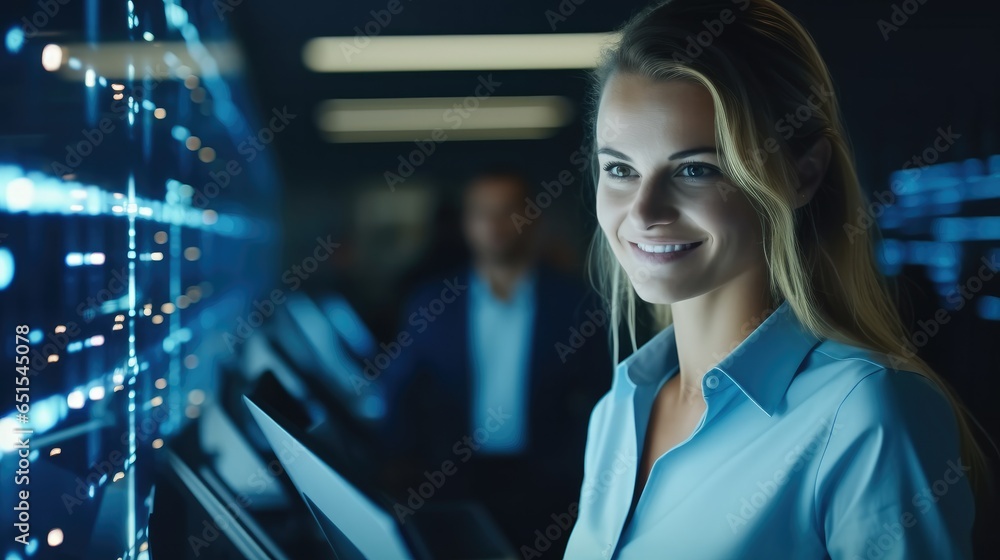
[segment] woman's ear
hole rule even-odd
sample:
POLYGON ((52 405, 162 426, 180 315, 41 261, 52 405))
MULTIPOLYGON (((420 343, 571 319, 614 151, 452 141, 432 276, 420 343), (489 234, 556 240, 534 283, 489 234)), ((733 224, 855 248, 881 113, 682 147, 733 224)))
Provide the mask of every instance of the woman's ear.
POLYGON ((824 136, 818 139, 797 161, 797 167, 799 179, 795 202, 795 209, 803 206, 811 201, 826 174, 831 154, 831 146, 829 140, 824 136))

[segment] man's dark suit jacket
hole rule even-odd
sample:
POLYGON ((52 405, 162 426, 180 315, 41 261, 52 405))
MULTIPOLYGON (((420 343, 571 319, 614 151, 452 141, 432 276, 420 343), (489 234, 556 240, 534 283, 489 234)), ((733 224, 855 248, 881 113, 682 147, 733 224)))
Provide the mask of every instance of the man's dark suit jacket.
MULTIPOLYGON (((537 270, 534 332, 530 346, 527 449, 514 462, 520 465, 508 473, 508 479, 490 482, 497 488, 527 496, 537 519, 546 520, 550 514, 564 513, 579 496, 589 414, 600 397, 609 390, 612 373, 607 333, 607 316, 596 295, 578 279, 541 265, 537 270)), ((453 478, 464 482, 448 481, 438 493, 460 498, 469 488, 467 475, 475 478, 478 464, 487 464, 491 460, 471 451, 470 407, 472 402, 472 372, 469 342, 469 268, 463 268, 422 285, 409 299, 402 316, 400 331, 413 338, 384 373, 389 400, 392 440, 400 451, 412 451, 420 471, 440 469, 443 462, 450 459, 459 471, 453 478)))

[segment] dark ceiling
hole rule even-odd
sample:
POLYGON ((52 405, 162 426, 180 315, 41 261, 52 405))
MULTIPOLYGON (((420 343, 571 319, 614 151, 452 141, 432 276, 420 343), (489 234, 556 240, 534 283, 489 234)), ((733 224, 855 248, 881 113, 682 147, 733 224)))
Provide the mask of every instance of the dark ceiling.
MULTIPOLYGON (((983 157, 1000 151, 1000 68, 995 57, 1000 53, 1000 3, 980 0, 909 0, 919 7, 900 28, 884 38, 877 22, 892 17, 895 2, 866 0, 782 0, 783 4, 799 17, 815 37, 831 69, 857 153, 862 180, 868 185, 885 183, 887 175, 932 143, 938 127, 950 127, 962 136, 947 158, 983 157)), ((377 176, 395 167, 397 156, 413 148, 406 144, 331 144, 321 140, 310 116, 320 100, 338 97, 464 96, 471 91, 480 72, 345 74, 317 74, 304 69, 301 47, 310 37, 355 35, 388 1, 311 2, 243 2, 227 14, 248 55, 251 86, 256 90, 262 116, 279 106, 309 116, 277 141, 277 152, 290 195, 332 189, 365 176, 377 176)), ((610 31, 646 4, 645 0, 510 0, 502 2, 476 2, 464 0, 403 1, 403 8, 379 33, 389 35, 577 32, 610 31), (547 15, 561 11, 569 15, 551 24, 547 15)), ((447 182, 461 175, 461 169, 481 161, 509 157, 525 161, 541 180, 566 169, 569 156, 580 145, 582 129, 578 124, 550 139, 529 141, 449 142, 420 170, 447 182)), ((506 95, 559 94, 580 101, 587 82, 581 71, 493 71, 506 95)))

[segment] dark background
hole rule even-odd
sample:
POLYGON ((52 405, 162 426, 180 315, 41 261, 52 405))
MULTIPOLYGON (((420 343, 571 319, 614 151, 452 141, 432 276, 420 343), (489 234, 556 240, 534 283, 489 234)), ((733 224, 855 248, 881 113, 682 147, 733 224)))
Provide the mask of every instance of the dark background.
MULTIPOLYGON (((315 36, 354 36, 387 1, 241 1, 224 2, 181 2, 198 22, 203 41, 236 39, 245 56, 244 74, 232 84, 235 99, 254 131, 267 122, 276 108, 297 116, 267 147, 238 201, 249 214, 276 214, 275 256, 244 247, 243 256, 199 237, 189 242, 244 263, 261 256, 254 270, 273 270, 274 277, 224 265, 222 258, 204 258, 197 276, 228 279, 243 306, 281 284, 280 274, 310 254, 319 235, 342 244, 325 266, 303 284, 311 294, 334 290, 345 293, 378 341, 393 339, 401 300, 419 279, 466 258, 457 223, 458 193, 464 179, 479 167, 498 161, 515 161, 527 169, 536 185, 570 169, 576 180, 546 215, 550 261, 569 272, 582 273, 586 248, 596 225, 584 178, 571 159, 584 142, 583 99, 589 83, 585 71, 470 71, 320 74, 309 71, 302 62, 302 45, 315 36), (390 191, 382 174, 397 169, 398 157, 413 151, 413 143, 334 144, 323 140, 313 118, 318 105, 326 99, 470 95, 484 73, 501 82, 497 95, 563 95, 577 104, 573 124, 544 140, 441 142, 405 186, 421 192, 429 213, 414 223, 406 197, 390 191)), ((1000 3, 983 0, 913 0, 906 5, 919 8, 885 38, 878 20, 890 20, 905 2, 882 0, 781 0, 814 36, 833 76, 863 185, 870 193, 889 189, 890 175, 932 145, 941 128, 961 135, 936 164, 1000 155, 1000 3)), ((98 5, 99 41, 124 40, 122 3, 66 1, 38 39, 27 42, 25 54, 0 58, 0 161, 43 170, 68 142, 80 139, 81 85, 56 87, 56 80, 39 70, 36 57, 45 41, 83 41, 84 5, 98 5)), ((648 3, 635 0, 509 0, 502 2, 403 0, 403 8, 380 32, 385 35, 420 35, 608 32, 648 3), (553 26, 546 14, 563 12, 553 26)), ((954 387, 993 438, 1000 437, 1000 411, 995 405, 1000 385, 1000 321, 985 319, 967 304, 920 351, 954 387)), ((909 263, 900 270, 900 303, 909 325, 931 318, 943 303, 924 266, 909 263)), ((106 146, 80 170, 81 180, 117 186, 127 177, 114 151, 106 146)), ((977 551, 990 558, 1000 547, 996 504, 981 511, 977 526, 977 551)), ((17 0, 0 6, 3 32, 40 9, 37 1, 17 0)), ((66 318, 59 302, 7 291, 4 313, 16 298, 37 300, 47 327, 66 318)), ((72 235, 60 218, 34 221, 39 238, 53 244, 72 235)), ((171 172, 191 154, 157 151, 147 172, 171 172)), ((24 222, 2 215, 0 231, 13 233, 3 246, 18 247, 15 234, 24 222)), ((83 380, 100 367, 64 360, 59 364, 83 380)), ((61 286, 65 281, 57 260, 38 290, 61 286)), ((978 269, 978 256, 969 252, 958 277, 963 282, 978 269)), ((139 2, 144 17, 163 17, 162 2, 139 2)), ((160 97, 187 97, 182 85, 165 82, 160 97)), ((993 279, 977 297, 1000 297, 1000 279, 993 279)), ((1000 215, 995 198, 981 203, 978 215, 1000 215)), ((980 438, 995 466, 1000 462, 989 442, 980 438)), ((191 171, 187 180, 198 186, 208 178, 191 171)), ((68 476, 87 470, 79 465, 59 472, 68 476)), ((114 139, 115 148, 129 149, 125 138, 114 139)), ((206 373, 212 362, 199 353, 206 373)), ((1000 248, 1000 239, 991 239, 988 247, 1000 248)))

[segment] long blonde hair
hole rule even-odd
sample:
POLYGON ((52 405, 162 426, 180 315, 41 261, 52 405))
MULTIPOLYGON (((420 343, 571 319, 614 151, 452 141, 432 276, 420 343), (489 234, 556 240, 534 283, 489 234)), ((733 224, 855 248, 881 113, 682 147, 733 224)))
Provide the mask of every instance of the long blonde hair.
MULTIPOLYGON (((670 0, 647 7, 620 28, 621 39, 605 52, 593 76, 589 130, 596 143, 596 112, 604 86, 613 73, 632 73, 656 80, 690 80, 705 86, 714 100, 716 137, 725 176, 752 202, 761 219, 772 301, 786 300, 803 325, 818 336, 868 348, 889 356, 892 367, 920 373, 939 385, 955 410, 963 459, 970 467, 970 482, 979 493, 988 479, 988 465, 969 425, 976 422, 949 384, 917 355, 894 302, 894 289, 876 267, 873 245, 880 236, 873 217, 859 222, 870 207, 857 178, 852 150, 842 122, 830 74, 809 33, 794 17, 771 0, 670 0), (823 181, 810 203, 796 209, 793 200, 799 180, 795 160, 821 136, 831 142, 831 159, 823 181)), ((671 324, 670 306, 641 302, 599 227, 590 246, 591 278, 609 309, 611 343, 616 361, 620 353, 619 326, 624 322, 635 351, 637 308, 647 307, 659 329, 671 324)), ((592 158, 593 184, 596 188, 598 167, 592 158)))

